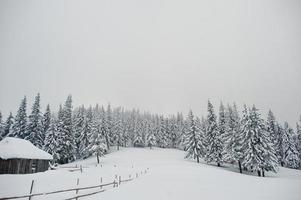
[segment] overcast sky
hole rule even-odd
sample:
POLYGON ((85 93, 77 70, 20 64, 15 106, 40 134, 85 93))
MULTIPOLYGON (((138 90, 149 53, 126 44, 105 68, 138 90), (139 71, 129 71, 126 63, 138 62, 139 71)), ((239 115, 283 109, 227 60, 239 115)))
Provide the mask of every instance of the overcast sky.
POLYGON ((48 1, 38 0, 34 1, 22 0, 0 0, 0 109, 6 117, 9 111, 15 113, 24 94, 28 96, 28 108, 32 107, 32 101, 37 92, 41 93, 43 110, 48 102, 57 111, 58 104, 64 101, 68 94, 72 94, 75 106, 82 104, 88 105, 97 103, 104 104, 110 102, 114 106, 123 106, 130 109, 137 108, 155 113, 171 114, 181 111, 186 114, 190 108, 199 115, 206 115, 207 100, 211 98, 217 109, 221 99, 224 103, 236 101, 240 109, 244 103, 250 105, 255 103, 265 116, 268 109, 272 109, 280 121, 288 120, 294 128, 301 112, 301 0, 251 0, 247 1, 221 0, 97 0, 70 0, 66 1, 56 0, 48 1))

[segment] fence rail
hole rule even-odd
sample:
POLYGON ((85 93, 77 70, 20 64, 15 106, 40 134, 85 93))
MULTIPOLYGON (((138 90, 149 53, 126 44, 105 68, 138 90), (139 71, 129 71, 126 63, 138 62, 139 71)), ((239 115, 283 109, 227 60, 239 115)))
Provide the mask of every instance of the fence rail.
MULTIPOLYGON (((121 176, 119 176, 119 180, 116 180, 117 174, 115 177, 115 180, 112 182, 96 185, 93 186, 81 187, 72 188, 60 190, 49 192, 43 192, 31 194, 34 184, 34 180, 32 180, 30 190, 30 194, 26 195, 16 196, 4 197, 0 197, 0 200, 7 200, 14 199, 27 198, 30 200, 34 197, 37 196, 49 195, 59 193, 69 192, 72 191, 76 191, 76 196, 70 198, 64 199, 67 200, 75 199, 77 200, 78 198, 92 195, 106 191, 103 188, 103 187, 112 185, 114 187, 119 187, 117 186, 124 182, 128 182, 134 180, 134 178, 131 178, 131 175, 129 175, 129 179, 121 179, 121 176), (79 195, 77 195, 78 191, 90 189, 94 189, 95 188, 100 188, 100 190, 85 194, 79 195)), ((141 174, 146 173, 147 173, 147 169, 143 171, 145 172, 141 171, 141 174)), ((138 178, 138 173, 136 173, 136 178, 138 178)), ((77 185, 79 181, 79 179, 78 178, 77 181, 77 185)), ((101 180, 102 182, 102 177, 101 180)))

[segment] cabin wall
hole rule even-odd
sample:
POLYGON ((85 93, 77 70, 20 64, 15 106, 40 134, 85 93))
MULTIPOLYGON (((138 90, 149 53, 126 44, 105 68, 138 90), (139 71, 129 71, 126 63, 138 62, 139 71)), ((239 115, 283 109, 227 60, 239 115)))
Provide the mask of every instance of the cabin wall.
POLYGON ((42 172, 48 170, 49 166, 49 160, 42 160, 22 159, 11 159, 5 160, 0 158, 0 174, 25 174, 38 172, 42 172))

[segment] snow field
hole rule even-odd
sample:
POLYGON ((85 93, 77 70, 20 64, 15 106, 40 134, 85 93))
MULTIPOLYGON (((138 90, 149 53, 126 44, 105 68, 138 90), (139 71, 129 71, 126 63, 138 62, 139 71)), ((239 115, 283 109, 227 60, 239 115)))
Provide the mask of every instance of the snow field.
MULTIPOLYGON (((104 192, 91 196, 80 198, 80 200, 92 200, 96 199, 113 200, 142 200, 166 200, 170 199, 175 200, 194 198, 194 199, 253 200, 301 200, 301 171, 285 168, 281 168, 278 174, 267 173, 267 177, 257 177, 256 174, 252 175, 241 174, 234 168, 223 167, 219 168, 215 166, 184 159, 185 152, 179 150, 171 149, 122 148, 121 151, 111 153, 101 159, 101 165, 96 166, 96 158, 92 157, 85 160, 79 161, 62 166, 65 167, 76 166, 83 165, 83 174, 79 171, 70 172, 67 168, 49 171, 42 173, 23 175, 0 175, 0 197, 7 196, 28 194, 30 186, 31 180, 35 179, 36 183, 33 192, 52 191, 75 187, 77 178, 80 179, 79 187, 90 186, 100 184, 100 177, 103 177, 103 183, 113 182, 115 175, 122 176, 123 179, 128 178, 129 174, 135 177, 135 173, 143 171, 149 167, 148 173, 124 184, 123 182, 119 187, 113 188, 109 185, 104 192)), ((64 199, 75 195, 75 191, 34 198, 32 199, 64 199)), ((100 190, 96 189, 79 191, 79 194, 83 194, 100 190)))

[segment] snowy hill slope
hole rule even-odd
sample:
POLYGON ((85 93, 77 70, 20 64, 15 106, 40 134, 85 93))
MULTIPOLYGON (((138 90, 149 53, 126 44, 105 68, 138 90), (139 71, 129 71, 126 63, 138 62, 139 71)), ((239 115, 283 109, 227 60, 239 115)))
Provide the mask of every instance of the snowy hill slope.
MULTIPOLYGON (((175 200, 180 199, 194 198, 201 199, 228 199, 234 200, 238 199, 263 200, 277 200, 275 199, 297 200, 301 199, 301 171, 283 168, 280 168, 279 174, 266 174, 270 177, 265 178, 248 175, 242 175, 227 168, 219 168, 204 164, 199 164, 193 161, 183 159, 185 152, 172 149, 155 149, 125 148, 118 152, 111 153, 102 159, 101 166, 96 166, 96 159, 93 157, 83 161, 78 161, 64 166, 84 165, 83 172, 78 171, 70 172, 68 168, 42 173, 26 175, 0 175, 0 197, 6 196, 28 194, 31 180, 35 178, 36 184, 34 188, 34 192, 45 192, 65 188, 75 187, 77 177, 81 180, 79 186, 87 186, 99 184, 101 176, 104 183, 112 181, 117 174, 127 179, 130 174, 134 178, 136 173, 149 168, 148 173, 130 182, 122 184, 117 188, 108 188, 105 192, 79 199, 103 199, 107 200, 126 199, 136 200, 141 199, 175 200)), ((61 199, 74 196, 74 192, 38 197, 34 199, 61 199)))

